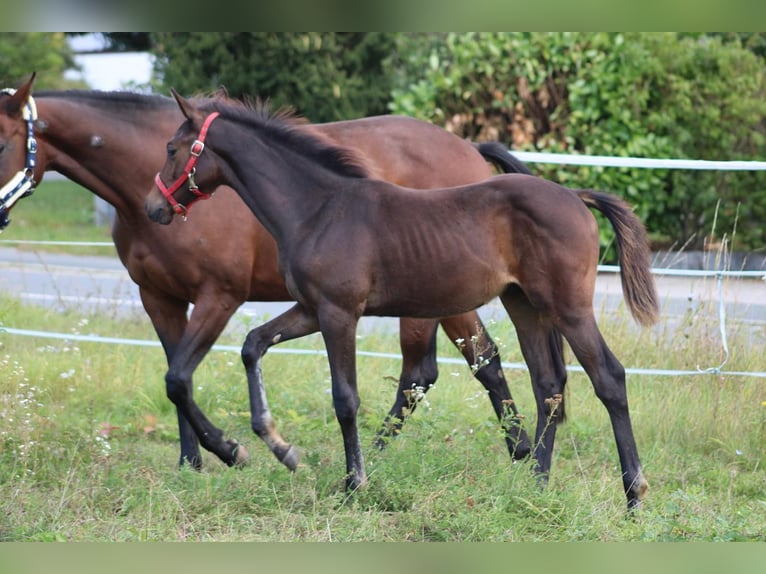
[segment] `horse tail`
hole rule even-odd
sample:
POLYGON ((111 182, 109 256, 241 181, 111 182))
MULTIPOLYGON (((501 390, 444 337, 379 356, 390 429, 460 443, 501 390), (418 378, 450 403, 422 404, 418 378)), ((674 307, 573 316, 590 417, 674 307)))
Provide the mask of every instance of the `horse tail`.
POLYGON ((511 154, 507 148, 501 143, 495 141, 491 142, 473 143, 473 145, 484 158, 486 160, 492 163, 498 169, 505 173, 519 173, 529 175, 534 175, 524 163, 511 154))
POLYGON ((574 190, 587 206, 596 208, 608 218, 616 235, 623 293, 632 315, 640 325, 649 326, 657 322, 659 315, 659 306, 654 278, 650 271, 650 251, 644 226, 628 204, 616 196, 592 190, 574 190))

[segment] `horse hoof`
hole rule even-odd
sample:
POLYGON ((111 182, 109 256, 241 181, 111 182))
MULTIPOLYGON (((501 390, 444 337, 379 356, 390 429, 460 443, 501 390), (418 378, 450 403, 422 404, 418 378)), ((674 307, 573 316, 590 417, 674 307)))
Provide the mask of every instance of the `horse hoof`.
POLYGON ((360 477, 356 476, 349 476, 346 480, 346 491, 350 494, 363 489, 367 486, 368 481, 366 475, 360 477))
POLYGON ((234 458, 234 467, 241 467, 245 466, 249 463, 250 459, 249 453, 243 445, 237 444, 234 448, 233 452, 234 458))
POLYGON ((296 448, 294 446, 290 445, 287 451, 282 458, 278 459, 293 473, 297 467, 299 459, 299 455, 296 448))
POLYGON ((231 449, 227 458, 220 457, 230 467, 239 467, 245 465, 249 460, 249 454, 245 447, 239 443, 235 439, 231 439, 225 442, 231 449))

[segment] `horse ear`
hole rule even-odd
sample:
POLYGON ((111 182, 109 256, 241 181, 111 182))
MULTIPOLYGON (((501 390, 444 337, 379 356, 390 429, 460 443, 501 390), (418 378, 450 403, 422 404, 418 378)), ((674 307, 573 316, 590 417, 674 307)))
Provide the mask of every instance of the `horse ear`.
POLYGON ((23 84, 8 98, 4 101, 4 107, 7 114, 12 117, 21 117, 22 113, 22 110, 27 103, 32 91, 33 84, 36 76, 36 72, 31 75, 29 80, 23 84))
POLYGON ((182 96, 171 87, 171 93, 175 99, 178 104, 180 109, 184 116, 189 120, 193 121, 200 115, 191 103, 182 96))
POLYGON ((220 85, 214 96, 215 99, 229 99, 229 93, 227 88, 223 85, 220 85))

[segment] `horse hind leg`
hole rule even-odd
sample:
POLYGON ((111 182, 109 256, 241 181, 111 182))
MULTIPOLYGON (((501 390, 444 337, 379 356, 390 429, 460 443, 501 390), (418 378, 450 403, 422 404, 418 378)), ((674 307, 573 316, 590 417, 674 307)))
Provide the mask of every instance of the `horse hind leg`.
POLYGON ((607 410, 612 425, 621 466, 623 484, 629 510, 637 508, 648 490, 648 484, 643 474, 630 419, 625 379, 625 369, 606 344, 591 312, 590 316, 580 316, 561 323, 561 328, 573 351, 591 380, 595 393, 607 410))
POLYGON ((529 370, 531 382, 537 408, 536 432, 533 447, 533 455, 536 462, 535 470, 542 484, 547 483, 552 457, 557 427, 565 418, 564 393, 567 377, 563 356, 562 336, 543 314, 534 309, 524 293, 517 287, 510 287, 500 298, 515 326, 521 351, 529 370))
POLYGON ((512 460, 521 460, 529 456, 531 449, 531 443, 523 424, 522 418, 512 397, 501 364, 501 360, 498 348, 481 321, 477 313, 472 312, 441 320, 441 324, 450 339, 462 353, 471 368, 474 376, 487 391, 489 399, 497 417, 503 428, 507 447, 512 460))
POLYGON ((390 409, 375 439, 375 446, 381 449, 385 447, 388 440, 392 437, 398 436, 406 420, 414 411, 420 401, 434 384, 438 376, 438 369, 436 359, 436 335, 439 321, 428 319, 400 318, 400 346, 403 360, 402 367, 394 403, 390 409))

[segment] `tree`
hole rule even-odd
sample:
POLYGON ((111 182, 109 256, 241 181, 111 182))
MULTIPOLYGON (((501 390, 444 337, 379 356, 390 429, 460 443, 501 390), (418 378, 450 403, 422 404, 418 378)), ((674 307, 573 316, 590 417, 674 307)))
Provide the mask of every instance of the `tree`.
POLYGON ((390 96, 391 82, 384 63, 394 48, 394 35, 385 33, 294 33, 258 32, 252 33, 152 33, 153 52, 156 56, 156 71, 161 83, 160 90, 166 91, 171 87, 185 94, 210 92, 224 85, 233 97, 248 95, 270 100, 273 106, 291 106, 314 122, 337 120, 384 113, 390 96))
POLYGON ((0 75, 6 87, 13 87, 28 79, 32 72, 38 72, 35 86, 39 89, 56 89, 77 86, 77 83, 69 81, 64 78, 65 71, 76 67, 71 49, 67 43, 65 33, 6 33, 0 34, 0 75))

